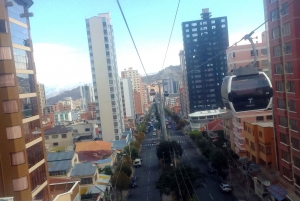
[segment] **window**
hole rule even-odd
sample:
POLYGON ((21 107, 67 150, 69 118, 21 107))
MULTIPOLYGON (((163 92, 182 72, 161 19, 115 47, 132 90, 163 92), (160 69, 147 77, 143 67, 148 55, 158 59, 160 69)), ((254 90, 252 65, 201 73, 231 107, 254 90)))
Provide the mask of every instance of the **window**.
POLYGON ((270 4, 271 4, 277 0, 270 0, 270 4))
POLYGON ((215 20, 211 20, 211 24, 215 24, 215 20))
POLYGON ((189 32, 189 29, 186 29, 186 32, 189 32))
POLYGON ((0 74, 0 87, 6 87, 15 86, 15 83, 14 74, 10 73, 11 74, 0 74))
POLYGON ((262 116, 257 116, 256 119, 256 121, 264 121, 264 117, 262 116))
POLYGON ((185 24, 185 27, 189 27, 189 24, 185 24))
POLYGON ((27 189, 28 187, 28 180, 27 176, 24 177, 16 179, 13 179, 13 188, 15 192, 17 191, 21 191, 27 189))
POLYGON ((221 22, 225 22, 226 20, 225 19, 221 19, 221 22))
POLYGON ((279 44, 278 46, 274 46, 273 49, 274 57, 278 57, 282 55, 281 48, 281 47, 279 44))
POLYGON ((3 107, 4 113, 14 113, 18 112, 18 101, 16 100, 11 100, 7 101, 3 101, 3 107))
POLYGON ((62 139, 63 138, 67 138, 67 134, 61 134, 62 139))
POLYGON ((12 127, 7 127, 6 130, 7 135, 7 139, 14 139, 21 138, 22 136, 21 127, 19 126, 16 126, 12 127))
MULTIPOLYGON (((252 49, 250 53, 252 57, 253 55, 254 57, 254 51, 252 49)), ((258 50, 256 50, 256 54, 258 57, 258 50)))
POLYGON ((299 139, 297 138, 291 137, 291 142, 294 149, 300 150, 300 145, 299 147, 300 143, 299 145, 299 139))
POLYGON ((282 116, 279 116, 279 125, 284 127, 288 127, 288 125, 287 118, 282 116))
POLYGON ((293 92, 295 92, 294 83, 293 81, 288 81, 287 84, 286 88, 287 86, 287 92, 295 93, 293 92))
POLYGON ((297 120, 293 119, 290 119, 290 125, 291 127, 290 128, 295 131, 298 131, 298 124, 297 120))
POLYGON ((8 30, 7 21, 2 19, 0 21, 0 33, 8 33, 8 30))
POLYGON ((192 36, 193 37, 197 37, 199 35, 197 33, 193 33, 192 36))
POLYGON ((266 147, 266 154, 271 154, 271 148, 270 147, 266 147))
POLYGON ((58 142, 54 142, 53 145, 54 146, 58 146, 58 142))
POLYGON ((246 144, 249 145, 249 141, 246 137, 246 144))
POLYGON ((288 162, 290 162, 290 153, 287 152, 283 150, 281 150, 281 153, 282 159, 288 162))
POLYGON ((270 14, 271 22, 275 21, 279 19, 279 12, 278 14, 279 10, 278 8, 275 9, 270 12, 270 14))
POLYGON ((215 29, 216 29, 216 26, 214 25, 210 28, 215 29))
POLYGON ((296 104, 294 100, 289 100, 288 103, 289 111, 296 112, 296 104))
POLYGON ((88 131, 90 131, 90 128, 85 128, 86 133, 88 131))
POLYGON ((278 108, 281 109, 286 109, 286 101, 287 100, 278 98, 277 100, 278 108))
POLYGON ((293 72, 293 67, 292 62, 287 62, 285 66, 286 73, 292 74, 293 72))
POLYGON ((58 135, 52 135, 52 139, 54 139, 58 138, 58 135))
POLYGON ((287 23, 283 24, 282 28, 282 32, 283 36, 289 35, 290 33, 290 23, 287 23))
POLYGON ((80 184, 81 183, 82 184, 92 184, 93 182, 92 177, 88 178, 81 178, 80 184))
POLYGON ((16 75, 18 82, 19 95, 20 94, 28 93, 32 93, 36 92, 35 85, 35 79, 34 75, 30 74, 17 73, 16 75))
POLYGON ((291 47, 291 43, 286 43, 284 46, 284 50, 285 54, 291 54, 292 48, 291 47))
POLYGON ((256 151, 255 150, 255 146, 253 142, 251 142, 251 146, 250 146, 252 150, 256 151))
POLYGON ((11 165, 17 165, 24 164, 25 162, 25 156, 24 151, 19 152, 13 153, 10 154, 11 158, 11 165))
POLYGON ((284 82, 282 81, 276 81, 276 91, 285 91, 284 86, 284 82))
POLYGON ((267 67, 268 65, 268 60, 262 60, 262 66, 267 67))
POLYGON ((259 131, 259 137, 263 137, 263 135, 261 131, 259 131))
POLYGON ((287 167, 282 166, 283 170, 283 176, 288 177, 286 178, 292 179, 292 171, 291 170, 286 168, 287 167))
POLYGON ((300 176, 299 176, 296 174, 294 174, 295 185, 296 184, 298 186, 300 186, 300 176))
POLYGON ((289 139, 288 135, 285 134, 280 132, 280 142, 284 143, 285 144, 289 144, 289 139))
POLYGON ((267 115, 266 118, 268 120, 272 120, 272 118, 273 120, 272 115, 267 115))
POLYGON ((241 123, 241 118, 237 118, 236 116, 236 121, 239 123, 241 123))
POLYGON ((118 129, 115 129, 114 132, 117 133, 118 133, 118 129))
POLYGON ((283 4, 282 5, 281 15, 284 16, 289 14, 289 3, 287 2, 283 4))
MULTIPOLYGON (((300 158, 297 157, 296 156, 293 156, 294 166, 300 169, 300 158)), ((299 184, 298 185, 300 186, 299 184)), ((300 178, 299 178, 300 179, 300 178)), ((300 182, 299 182, 300 183, 300 182)))
POLYGON ((227 26, 224 24, 222 24, 221 27, 224 28, 227 26))
POLYGON ((274 28, 272 30, 272 39, 276 39, 281 37, 280 28, 278 27, 274 28))
POLYGON ((263 153, 265 153, 265 147, 259 144, 259 151, 263 153))
POLYGON ((49 138, 49 136, 45 136, 45 139, 48 140, 49 138))
POLYGON ((9 47, 0 47, 0 60, 11 60, 12 58, 11 52, 11 48, 9 47))
POLYGON ((280 62, 279 64, 275 64, 274 66, 275 70, 275 74, 282 74, 283 72, 282 64, 280 62))
POLYGON ((267 49, 265 48, 263 49, 261 49, 261 54, 263 55, 267 55, 267 49))

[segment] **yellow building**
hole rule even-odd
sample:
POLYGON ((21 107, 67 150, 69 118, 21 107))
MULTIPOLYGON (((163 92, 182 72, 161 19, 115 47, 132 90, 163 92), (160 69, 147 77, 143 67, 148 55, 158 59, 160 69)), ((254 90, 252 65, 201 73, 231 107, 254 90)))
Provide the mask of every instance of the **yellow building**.
POLYGON ((251 161, 257 164, 268 167, 275 167, 276 165, 276 156, 274 144, 273 122, 255 122, 251 123, 249 122, 245 122, 244 125, 244 134, 246 142, 246 146, 247 156, 251 161))

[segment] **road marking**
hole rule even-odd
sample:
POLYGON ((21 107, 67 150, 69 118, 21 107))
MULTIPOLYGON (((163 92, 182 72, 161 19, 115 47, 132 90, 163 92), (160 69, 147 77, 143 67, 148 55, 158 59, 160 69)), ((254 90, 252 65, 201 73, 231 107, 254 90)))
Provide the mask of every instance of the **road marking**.
POLYGON ((192 161, 191 164, 192 165, 193 165, 192 161))
POLYGON ((148 178, 148 183, 150 180, 150 178, 148 178))
POLYGON ((147 201, 148 201, 148 195, 147 197, 147 201))
POLYGON ((206 189, 206 185, 202 182, 202 183, 205 187, 206 189))
POLYGON ((213 201, 213 198, 211 194, 209 193, 210 196, 213 201))
POLYGON ((148 187, 148 192, 149 190, 149 185, 148 187))
POLYGON ((150 175, 150 170, 149 173, 150 175))

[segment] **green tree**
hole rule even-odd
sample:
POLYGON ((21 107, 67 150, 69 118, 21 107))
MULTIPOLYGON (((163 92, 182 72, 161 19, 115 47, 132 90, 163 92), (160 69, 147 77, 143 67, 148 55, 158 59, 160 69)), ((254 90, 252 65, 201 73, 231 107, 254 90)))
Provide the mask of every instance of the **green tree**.
POLYGON ((124 163, 122 165, 118 165, 118 167, 116 169, 117 171, 121 171, 125 173, 128 177, 130 177, 132 173, 132 170, 131 165, 130 165, 126 163, 124 165, 124 163))
POLYGON ((212 150, 210 154, 210 158, 212 166, 217 170, 220 171, 223 169, 221 168, 227 168, 228 166, 228 154, 225 154, 224 150, 223 150, 219 148, 216 148, 212 150))
POLYGON ((116 187, 116 189, 120 191, 121 195, 121 201, 122 199, 122 192, 123 190, 127 190, 129 187, 130 181, 130 177, 127 176, 126 173, 125 173, 121 171, 116 171, 118 172, 115 172, 111 179, 112 183, 112 186, 115 187, 116 187))
POLYGON ((140 142, 135 140, 136 141, 132 141, 130 144, 130 146, 133 146, 136 147, 139 151, 141 147, 141 143, 140 142))
POLYGON ((140 131, 136 137, 136 140, 141 143, 145 138, 145 133, 141 132, 140 131))
POLYGON ((202 151, 207 148, 209 144, 207 140, 205 139, 197 139, 196 144, 198 148, 202 151))
POLYGON ((187 200, 188 196, 189 198, 189 192, 191 197, 193 197, 193 191, 189 190, 192 189, 192 185, 195 186, 197 180, 206 176, 202 173, 200 173, 198 168, 193 168, 189 166, 186 166, 182 165, 180 166, 175 168, 175 172, 173 169, 167 170, 161 173, 159 179, 156 183, 156 188, 160 190, 160 194, 162 195, 163 194, 170 195, 171 192, 175 193, 177 198, 182 197, 183 200, 187 200), (187 190, 185 186, 185 185, 187 185, 187 190), (181 191, 181 196, 180 194, 181 191))
POLYGON ((202 137, 203 137, 201 132, 197 130, 193 130, 195 131, 190 131, 189 134, 190 138, 194 141, 198 139, 202 139, 202 137))
POLYGON ((139 156, 139 150, 134 146, 128 146, 128 145, 124 148, 123 153, 126 154, 128 155, 126 156, 131 156, 131 159, 134 160, 139 156))
POLYGON ((170 164, 171 162, 171 153, 173 154, 175 153, 177 158, 179 158, 182 156, 183 150, 181 144, 174 140, 172 141, 166 141, 160 142, 158 146, 157 147, 156 154, 159 160, 163 159, 165 163, 170 164))

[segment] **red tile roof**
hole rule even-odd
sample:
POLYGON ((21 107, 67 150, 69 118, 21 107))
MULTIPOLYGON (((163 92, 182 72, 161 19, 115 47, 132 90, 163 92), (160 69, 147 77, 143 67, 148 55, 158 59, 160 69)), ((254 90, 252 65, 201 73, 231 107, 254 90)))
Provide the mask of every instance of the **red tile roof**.
POLYGON ((49 184, 63 183, 67 182, 71 182, 80 181, 78 179, 70 178, 59 178, 49 177, 49 184))
POLYGON ((206 131, 216 131, 223 130, 222 121, 221 119, 216 119, 214 120, 209 122, 205 125, 206 131))
POLYGON ((112 154, 112 151, 110 150, 102 150, 98 151, 84 151, 78 152, 78 158, 80 162, 93 162, 106 158, 112 154))
POLYGON ((85 151, 94 151, 107 150, 111 150, 112 143, 111 142, 99 141, 88 141, 86 142, 80 142, 76 143, 76 152, 85 151))

